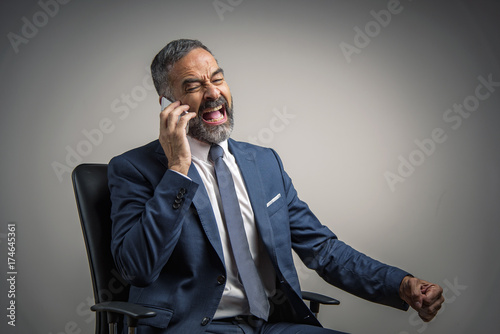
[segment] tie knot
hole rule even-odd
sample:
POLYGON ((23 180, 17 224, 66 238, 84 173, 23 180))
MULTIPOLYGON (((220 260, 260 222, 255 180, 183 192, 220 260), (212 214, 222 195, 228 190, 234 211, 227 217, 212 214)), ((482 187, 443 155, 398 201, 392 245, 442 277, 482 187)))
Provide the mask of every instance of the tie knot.
POLYGON ((217 159, 223 156, 223 148, 220 146, 216 144, 213 144, 210 149, 209 154, 211 160, 215 162, 217 159))

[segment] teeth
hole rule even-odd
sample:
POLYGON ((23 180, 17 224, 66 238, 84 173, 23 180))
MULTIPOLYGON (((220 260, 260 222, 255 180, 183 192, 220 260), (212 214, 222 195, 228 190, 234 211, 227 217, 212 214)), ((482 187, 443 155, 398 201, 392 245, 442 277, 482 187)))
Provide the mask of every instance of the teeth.
POLYGON ((218 106, 213 108, 211 108, 204 110, 203 114, 204 113, 206 113, 215 111, 219 110, 224 106, 222 105, 218 106))

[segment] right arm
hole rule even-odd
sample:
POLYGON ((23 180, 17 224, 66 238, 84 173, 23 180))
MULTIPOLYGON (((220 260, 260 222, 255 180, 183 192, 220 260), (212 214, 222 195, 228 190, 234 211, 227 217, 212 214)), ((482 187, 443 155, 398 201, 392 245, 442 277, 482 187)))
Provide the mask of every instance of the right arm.
POLYGON ((179 118, 180 114, 190 108, 176 101, 160 112, 160 121, 159 140, 168 162, 168 170, 159 170, 158 173, 164 173, 160 180, 152 180, 154 172, 141 170, 147 168, 155 168, 142 161, 136 161, 144 158, 128 159, 123 156, 115 158, 110 162, 108 174, 112 206, 111 218, 113 222, 112 239, 112 252, 116 265, 124 277, 134 285, 147 286, 156 280, 160 272, 168 260, 179 238, 185 216, 189 213, 189 208, 198 186, 186 177, 191 163, 191 152, 186 136, 185 128, 188 121, 195 116, 195 112, 179 118))
POLYGON ((160 272, 169 259, 182 231, 183 222, 189 211, 189 207, 196 192, 198 185, 187 178, 171 170, 166 170, 155 188, 149 180, 131 161, 121 156, 111 160, 108 170, 109 186, 111 194, 112 209, 111 216, 113 224, 111 249, 116 265, 123 277, 133 285, 140 286, 147 286, 156 280, 160 272), (181 203, 176 206, 176 200, 181 203))

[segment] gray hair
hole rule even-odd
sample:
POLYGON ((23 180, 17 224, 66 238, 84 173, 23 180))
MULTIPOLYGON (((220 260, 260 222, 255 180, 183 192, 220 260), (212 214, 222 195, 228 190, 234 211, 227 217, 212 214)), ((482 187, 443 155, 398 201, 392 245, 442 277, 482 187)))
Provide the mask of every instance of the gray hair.
POLYGON ((201 48, 212 54, 210 50, 198 40, 184 39, 179 39, 170 42, 155 56, 151 64, 151 73, 156 90, 160 96, 164 96, 173 101, 172 89, 169 77, 170 72, 174 64, 194 49, 201 48))

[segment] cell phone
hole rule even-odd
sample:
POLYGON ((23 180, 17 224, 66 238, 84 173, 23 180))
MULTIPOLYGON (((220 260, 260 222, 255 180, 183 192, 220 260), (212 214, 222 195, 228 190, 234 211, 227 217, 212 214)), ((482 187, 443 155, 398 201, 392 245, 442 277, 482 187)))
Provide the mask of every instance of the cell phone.
POLYGON ((162 111, 171 104, 171 102, 163 96, 161 98, 161 111, 162 111))
MULTIPOLYGON (((163 96, 161 98, 161 111, 162 111, 172 103, 168 99, 163 96)), ((185 111, 180 115, 178 121, 184 115, 188 113, 188 111, 185 111)), ((189 123, 187 123, 186 128, 186 134, 188 133, 189 129, 189 123)))

